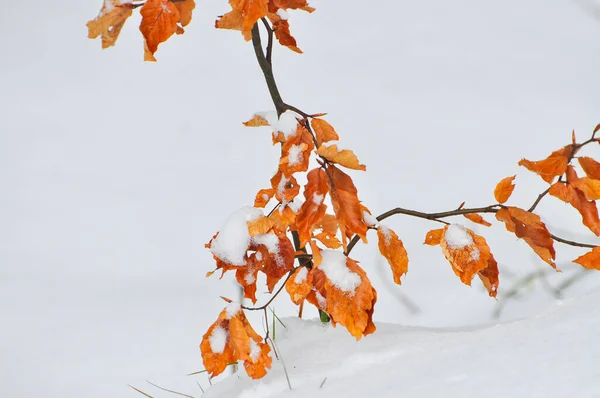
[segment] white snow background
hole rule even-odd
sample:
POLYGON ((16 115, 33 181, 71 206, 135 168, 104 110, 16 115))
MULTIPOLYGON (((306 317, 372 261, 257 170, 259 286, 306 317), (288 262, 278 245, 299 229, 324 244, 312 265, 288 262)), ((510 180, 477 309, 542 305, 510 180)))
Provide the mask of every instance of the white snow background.
MULTIPOLYGON (((214 30, 214 19, 229 10, 225 0, 199 1, 187 33, 160 45, 157 64, 143 64, 138 19, 129 19, 115 48, 100 51, 100 42, 87 39, 86 22, 97 14, 102 2, 57 0, 50 2, 5 2, 0 18, 0 397, 138 397, 126 384, 136 385, 158 397, 172 396, 146 385, 145 379, 199 397, 196 380, 208 388, 205 375, 185 376, 203 368, 197 344, 225 304, 218 296, 237 296, 232 279, 203 278, 215 265, 204 246, 231 213, 252 202, 258 189, 267 187, 279 159, 267 129, 245 129, 240 122, 273 107, 251 47, 238 32, 214 30)), ((546 186, 540 178, 517 166, 519 158, 540 159, 569 142, 572 128, 584 140, 600 120, 600 5, 592 0, 415 1, 313 1, 316 13, 289 12, 292 31, 305 54, 298 55, 277 46, 274 56, 275 73, 285 100, 308 112, 327 112, 345 147, 354 149, 369 171, 352 173, 362 200, 376 214, 397 206, 425 211, 451 210, 464 201, 473 206, 492 204, 495 183, 517 172, 517 188, 510 203, 527 207, 546 186)), ((287 319, 290 330, 278 340, 295 388, 288 396, 505 396, 582 397, 599 396, 598 301, 599 275, 592 273, 564 292, 567 302, 560 309, 539 280, 525 286, 522 298, 508 302, 500 321, 525 320, 489 328, 496 305, 476 280, 471 288, 460 283, 438 249, 421 245, 427 231, 438 225, 399 216, 386 222, 403 240, 410 257, 409 272, 400 288, 390 283, 391 275, 373 243, 353 251, 380 293, 374 316, 380 332, 356 343, 341 329, 323 332, 318 326, 287 319), (420 309, 414 315, 400 300, 408 296, 420 309)), ((455 219, 485 236, 501 268, 500 296, 521 277, 544 267, 528 247, 497 224, 490 230, 455 219)), ((234 376, 209 392, 206 396, 255 398, 280 395, 287 387, 278 362, 264 381, 251 382, 234 376)), ((564 237, 598 244, 574 210, 550 197, 537 208, 553 231, 564 237)), ((557 245, 562 274, 548 276, 549 283, 557 286, 579 270, 567 262, 584 252, 557 245)), ((283 295, 273 306, 279 316, 294 316, 294 308, 283 295)), ((598 147, 585 153, 598 158, 598 147)))

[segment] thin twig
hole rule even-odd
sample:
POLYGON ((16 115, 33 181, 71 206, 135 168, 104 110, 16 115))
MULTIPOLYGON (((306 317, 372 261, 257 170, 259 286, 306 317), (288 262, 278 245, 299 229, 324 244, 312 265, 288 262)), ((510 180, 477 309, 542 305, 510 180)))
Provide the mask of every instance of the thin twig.
POLYGON ((590 244, 576 242, 561 238, 553 234, 551 234, 552 239, 556 240, 558 242, 572 246, 578 247, 589 248, 594 248, 599 246, 590 244))
POLYGON ((261 18, 261 19, 267 31, 268 35, 268 42, 266 50, 266 58, 268 62, 272 65, 272 61, 273 39, 273 34, 274 32, 272 28, 269 24, 265 17, 261 18))

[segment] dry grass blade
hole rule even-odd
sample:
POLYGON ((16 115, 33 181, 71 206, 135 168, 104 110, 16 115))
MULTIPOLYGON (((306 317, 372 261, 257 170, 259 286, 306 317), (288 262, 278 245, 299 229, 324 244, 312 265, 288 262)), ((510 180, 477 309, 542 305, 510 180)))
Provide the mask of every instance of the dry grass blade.
POLYGON ((155 384, 151 382, 146 380, 146 382, 155 387, 161 390, 174 394, 185 397, 190 398, 196 398, 193 396, 189 395, 172 390, 164 388, 155 384))
POLYGON ((130 385, 127 385, 131 388, 135 390, 141 394, 149 398, 154 398, 154 397, 142 391, 137 388, 130 385))

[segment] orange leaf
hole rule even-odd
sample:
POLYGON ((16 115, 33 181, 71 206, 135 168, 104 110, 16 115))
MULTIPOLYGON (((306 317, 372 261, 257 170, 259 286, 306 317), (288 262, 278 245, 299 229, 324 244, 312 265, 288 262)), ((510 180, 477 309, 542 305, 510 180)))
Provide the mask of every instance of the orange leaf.
POLYGON ((572 261, 588 269, 595 270, 600 270, 600 247, 595 247, 589 252, 572 261))
POLYGON ((267 233, 273 226, 273 220, 265 216, 262 216, 258 218, 248 222, 247 221, 248 231, 251 237, 254 237, 258 235, 267 233))
POLYGON ((363 336, 375 332, 375 326, 372 321, 372 315, 377 296, 376 292, 364 271, 355 261, 336 251, 325 250, 321 252, 323 259, 318 269, 326 275, 324 286, 327 309, 326 311, 330 316, 334 327, 338 322, 343 326, 358 340, 363 336))
POLYGON ((291 35, 289 23, 287 20, 284 20, 276 14, 270 13, 269 18, 272 22, 272 28, 274 32, 275 36, 281 45, 287 47, 291 50, 297 53, 302 53, 302 51, 297 47, 297 43, 294 37, 291 35))
POLYGON ((464 214, 465 217, 471 221, 478 224, 483 225, 489 228, 492 224, 487 221, 480 215, 475 213, 470 213, 472 214, 464 214))
POLYGON ((311 12, 315 9, 309 6, 306 0, 272 0, 273 5, 278 8, 285 9, 300 9, 311 12))
POLYGON ((335 141, 339 140, 339 136, 333 127, 326 121, 322 119, 313 118, 311 121, 311 125, 315 133, 318 147, 321 147, 323 143, 331 141, 335 141))
POLYGON ((204 366, 211 378, 220 374, 225 370, 230 363, 235 362, 235 358, 233 354, 233 350, 227 342, 229 337, 229 320, 220 318, 211 325, 206 333, 203 337, 200 347, 204 366))
POLYGON ((289 279, 286 283, 286 290, 290 296, 291 300, 297 305, 299 305, 305 300, 307 296, 310 292, 313 286, 312 282, 313 278, 313 275, 308 268, 304 267, 299 267, 289 279))
POLYGON ((268 188, 270 189, 263 189, 258 192, 255 198, 254 205, 254 207, 259 208, 264 208, 273 196, 275 192, 276 191, 272 188, 268 188))
POLYGON ((267 15, 269 0, 230 0, 232 11, 220 17, 215 24, 217 28, 240 30, 247 41, 251 39, 251 29, 258 20, 267 15))
POLYGON ((267 275, 267 287, 270 294, 279 280, 294 268, 295 252, 293 245, 284 233, 280 233, 270 232, 270 233, 254 237, 253 240, 256 246, 251 246, 251 249, 255 249, 259 253, 261 253, 260 258, 256 257, 261 266, 260 270, 267 275))
POLYGON ((177 31, 177 23, 180 18, 179 12, 175 4, 168 0, 148 0, 142 7, 140 11, 142 18, 140 30, 146 40, 148 51, 153 55, 157 50, 159 44, 165 41, 177 31))
POLYGON ((309 240, 313 229, 321 222, 326 211, 326 206, 324 202, 325 197, 329 191, 329 180, 326 172, 321 167, 310 171, 307 176, 308 181, 304 189, 304 194, 305 200, 300 209, 296 218, 296 225, 300 240, 300 247, 304 247, 309 240))
POLYGON ((114 46, 123 26, 128 18, 132 15, 133 4, 120 4, 120 0, 111 0, 108 2, 104 1, 103 6, 99 14, 94 20, 90 20, 87 24, 88 30, 88 38, 94 39, 101 35, 102 49, 114 46))
POLYGON ((290 176, 296 172, 303 172, 307 170, 309 165, 310 154, 314 147, 312 137, 308 131, 303 127, 299 125, 296 134, 289 136, 282 146, 282 155, 279 164, 279 169, 286 176, 290 176))
POLYGON ((497 263, 491 252, 487 267, 477 273, 488 292, 490 297, 496 297, 499 284, 499 272, 497 263))
POLYGON ((291 226, 295 223, 296 213, 288 206, 280 206, 274 211, 273 211, 269 217, 272 219, 274 224, 278 230, 283 231, 287 230, 291 226))
POLYGON ((507 207, 499 210, 496 214, 496 218, 500 221, 504 222, 507 230, 514 233, 518 238, 522 238, 534 251, 542 260, 556 269, 556 266, 553 260, 555 259, 555 251, 553 245, 553 240, 550 233, 538 215, 531 213, 519 208, 513 207, 507 207))
MULTIPOLYGON (((345 242, 345 237, 350 238, 356 233, 366 243, 366 235, 368 228, 367 224, 363 221, 363 213, 361 205, 357 195, 357 190, 351 178, 333 165, 330 165, 327 169, 332 181, 330 192, 331 199, 338 224, 345 242)), ((343 248, 346 249, 345 243, 343 248)))
POLYGON ((489 247, 483 237, 475 234, 470 230, 458 224, 453 224, 445 227, 440 245, 443 253, 452 266, 454 272, 461 280, 465 285, 470 285, 473 278, 477 273, 488 267, 488 262, 491 255, 489 247))
POLYGON ((572 145, 568 145, 561 149, 554 152, 546 159, 538 161, 530 161, 523 158, 518 164, 525 167, 531 171, 539 175, 548 183, 552 183, 554 178, 563 175, 566 171, 568 163, 568 158, 572 150, 572 145))
POLYGON ((600 180, 593 179, 588 177, 582 177, 584 178, 579 178, 573 181, 569 181, 569 185, 571 185, 575 188, 582 192, 587 200, 594 201, 600 199, 600 180))
POLYGON ((270 126, 270 123, 262 116, 258 114, 255 114, 249 121, 245 122, 243 122, 244 125, 248 127, 255 127, 270 126))
POLYGON ((300 188, 296 180, 293 176, 285 177, 280 169, 275 176, 271 178, 270 182, 275 194, 276 199, 281 202, 283 207, 284 207, 290 202, 299 194, 300 188))
POLYGON ((329 249, 337 249, 341 247, 342 247, 342 243, 336 236, 324 231, 314 235, 315 240, 316 239, 329 249))
POLYGON ((440 229, 432 230, 427 233, 426 238, 424 244, 426 244, 432 246, 440 245, 445 229, 441 228, 443 229, 440 229))
POLYGON ((378 246, 381 253, 387 260, 392 270, 394 282, 400 286, 401 282, 400 277, 408 272, 408 256, 402 242, 394 231, 381 224, 377 230, 378 238, 378 246))
POLYGON ((177 8, 179 12, 179 18, 178 23, 183 27, 187 26, 191 21, 192 17, 192 13, 195 8, 195 4, 194 0, 184 0, 182 1, 174 2, 174 4, 177 8))
POLYGON ((367 166, 360 164, 357 157, 352 151, 344 149, 345 150, 339 150, 336 144, 326 146, 328 145, 322 145, 317 149, 317 154, 325 158, 331 162, 335 163, 348 168, 352 169, 365 171, 367 166))
POLYGON ((579 163, 586 174, 589 177, 596 180, 600 180, 600 163, 591 158, 587 157, 579 157, 578 159, 579 163))
POLYGON ((569 183, 557 182, 550 187, 549 194, 565 202, 570 204, 577 210, 578 210, 582 217, 583 224, 589 228, 595 235, 600 236, 600 222, 596 202, 587 200, 584 193, 569 183))
POLYGON ((240 268, 236 271, 236 279, 242 288, 244 292, 244 298, 250 299, 255 304, 257 300, 256 295, 257 286, 256 286, 258 270, 255 266, 256 258, 255 259, 256 252, 249 257, 249 263, 246 267, 240 268))
POLYGON ((494 191, 494 195, 497 201, 502 204, 508 200, 512 194, 515 187, 513 183, 515 176, 505 178, 499 182, 494 191))
POLYGON ((250 358, 244 361, 244 367, 247 373, 251 378, 256 379, 264 377, 267 373, 267 369, 271 368, 272 359, 269 355, 271 349, 268 344, 261 342, 257 342, 254 340, 250 340, 250 358))

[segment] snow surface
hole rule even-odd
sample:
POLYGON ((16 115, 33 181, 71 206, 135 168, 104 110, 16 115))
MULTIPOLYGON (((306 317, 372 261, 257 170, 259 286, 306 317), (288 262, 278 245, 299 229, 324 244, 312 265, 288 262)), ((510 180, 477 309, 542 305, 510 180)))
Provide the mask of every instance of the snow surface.
POLYGON ((357 342, 341 327, 322 326, 317 320, 305 321, 295 318, 284 319, 287 328, 276 331, 278 352, 285 362, 293 390, 288 389, 282 364, 274 359, 272 369, 263 380, 251 380, 242 371, 210 388, 203 397, 210 398, 340 397, 349 398, 380 397, 385 398, 408 397, 449 397, 472 398, 538 397, 551 398, 600 396, 600 343, 598 337, 600 326, 600 292, 575 300, 570 300, 554 307, 544 314, 522 321, 471 328, 445 329, 420 328, 378 323, 376 334, 370 335, 357 342))

